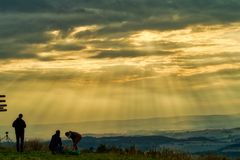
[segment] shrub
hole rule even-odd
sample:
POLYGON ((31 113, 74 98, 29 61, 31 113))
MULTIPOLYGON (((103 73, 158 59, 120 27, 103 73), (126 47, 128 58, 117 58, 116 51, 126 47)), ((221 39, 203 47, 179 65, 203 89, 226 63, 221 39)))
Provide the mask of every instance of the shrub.
POLYGON ((163 160, 192 160, 192 156, 191 155, 180 151, 168 149, 162 149, 158 151, 156 150, 147 152, 146 155, 154 158, 161 158, 163 160))
POLYGON ((229 160, 229 158, 223 156, 215 155, 203 155, 205 156, 201 156, 197 159, 200 160, 229 160))
POLYGON ((142 153, 141 151, 137 149, 135 145, 131 146, 130 147, 125 149, 125 152, 130 155, 136 155, 142 153))
POLYGON ((106 144, 102 144, 98 146, 96 150, 97 153, 116 153, 123 154, 124 153, 123 149, 117 147, 113 145, 109 146, 105 145, 106 144))
POLYGON ((25 142, 25 146, 24 146, 26 151, 47 151, 48 149, 48 148, 47 144, 45 144, 38 139, 31 139, 33 140, 29 140, 25 142))
POLYGON ((94 153, 94 149, 95 148, 91 147, 87 149, 83 149, 82 148, 81 153, 94 153))
POLYGON ((99 153, 106 153, 108 150, 106 146, 107 145, 102 144, 98 146, 96 152, 99 153))

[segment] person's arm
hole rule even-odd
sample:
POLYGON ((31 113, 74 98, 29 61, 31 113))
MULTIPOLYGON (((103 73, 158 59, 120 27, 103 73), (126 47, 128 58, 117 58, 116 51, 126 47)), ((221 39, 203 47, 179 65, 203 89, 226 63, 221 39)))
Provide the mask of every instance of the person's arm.
POLYGON ((62 141, 60 137, 59 140, 59 145, 62 146, 62 141))
POLYGON ((16 125, 16 120, 15 120, 12 125, 12 127, 15 127, 16 125))
POLYGON ((53 147, 53 138, 54 140, 53 135, 49 144, 49 149, 51 150, 53 147))
POLYGON ((26 128, 26 124, 24 120, 23 121, 23 127, 26 128))

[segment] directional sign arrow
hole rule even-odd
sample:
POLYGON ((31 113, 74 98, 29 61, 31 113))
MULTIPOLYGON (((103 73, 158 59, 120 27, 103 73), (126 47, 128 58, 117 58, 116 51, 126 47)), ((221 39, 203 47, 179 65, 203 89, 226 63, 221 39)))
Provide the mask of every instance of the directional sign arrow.
POLYGON ((8 110, 6 109, 0 109, 0 112, 6 112, 8 110))

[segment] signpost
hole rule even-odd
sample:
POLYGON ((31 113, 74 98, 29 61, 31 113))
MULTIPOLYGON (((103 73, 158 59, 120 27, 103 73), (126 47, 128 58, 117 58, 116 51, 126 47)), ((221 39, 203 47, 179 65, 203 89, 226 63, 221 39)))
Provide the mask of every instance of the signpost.
POLYGON ((0 95, 0 112, 5 112, 8 110, 4 107, 7 107, 7 104, 5 104, 6 102, 7 101, 3 99, 7 97, 4 95, 0 95))

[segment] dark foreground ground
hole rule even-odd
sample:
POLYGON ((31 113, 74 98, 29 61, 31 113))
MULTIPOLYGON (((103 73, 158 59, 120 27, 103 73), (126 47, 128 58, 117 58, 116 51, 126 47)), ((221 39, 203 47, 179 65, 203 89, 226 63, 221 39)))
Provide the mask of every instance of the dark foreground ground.
POLYGON ((149 158, 141 156, 127 156, 115 154, 93 154, 93 153, 77 155, 53 155, 49 153, 41 152, 31 152, 19 154, 14 152, 2 152, 4 153, 0 153, 0 159, 3 160, 146 160, 148 159, 155 160, 155 158, 149 158))
POLYGON ((1 149, 0 152, 0 160, 229 160, 230 158, 225 157, 216 155, 216 156, 212 155, 196 156, 179 152, 169 151, 171 152, 166 152, 159 154, 155 154, 149 155, 134 153, 129 154, 115 153, 82 153, 79 155, 53 155, 49 152, 44 151, 38 152, 34 151, 30 151, 22 153, 18 153, 12 150, 5 149, 1 149))

